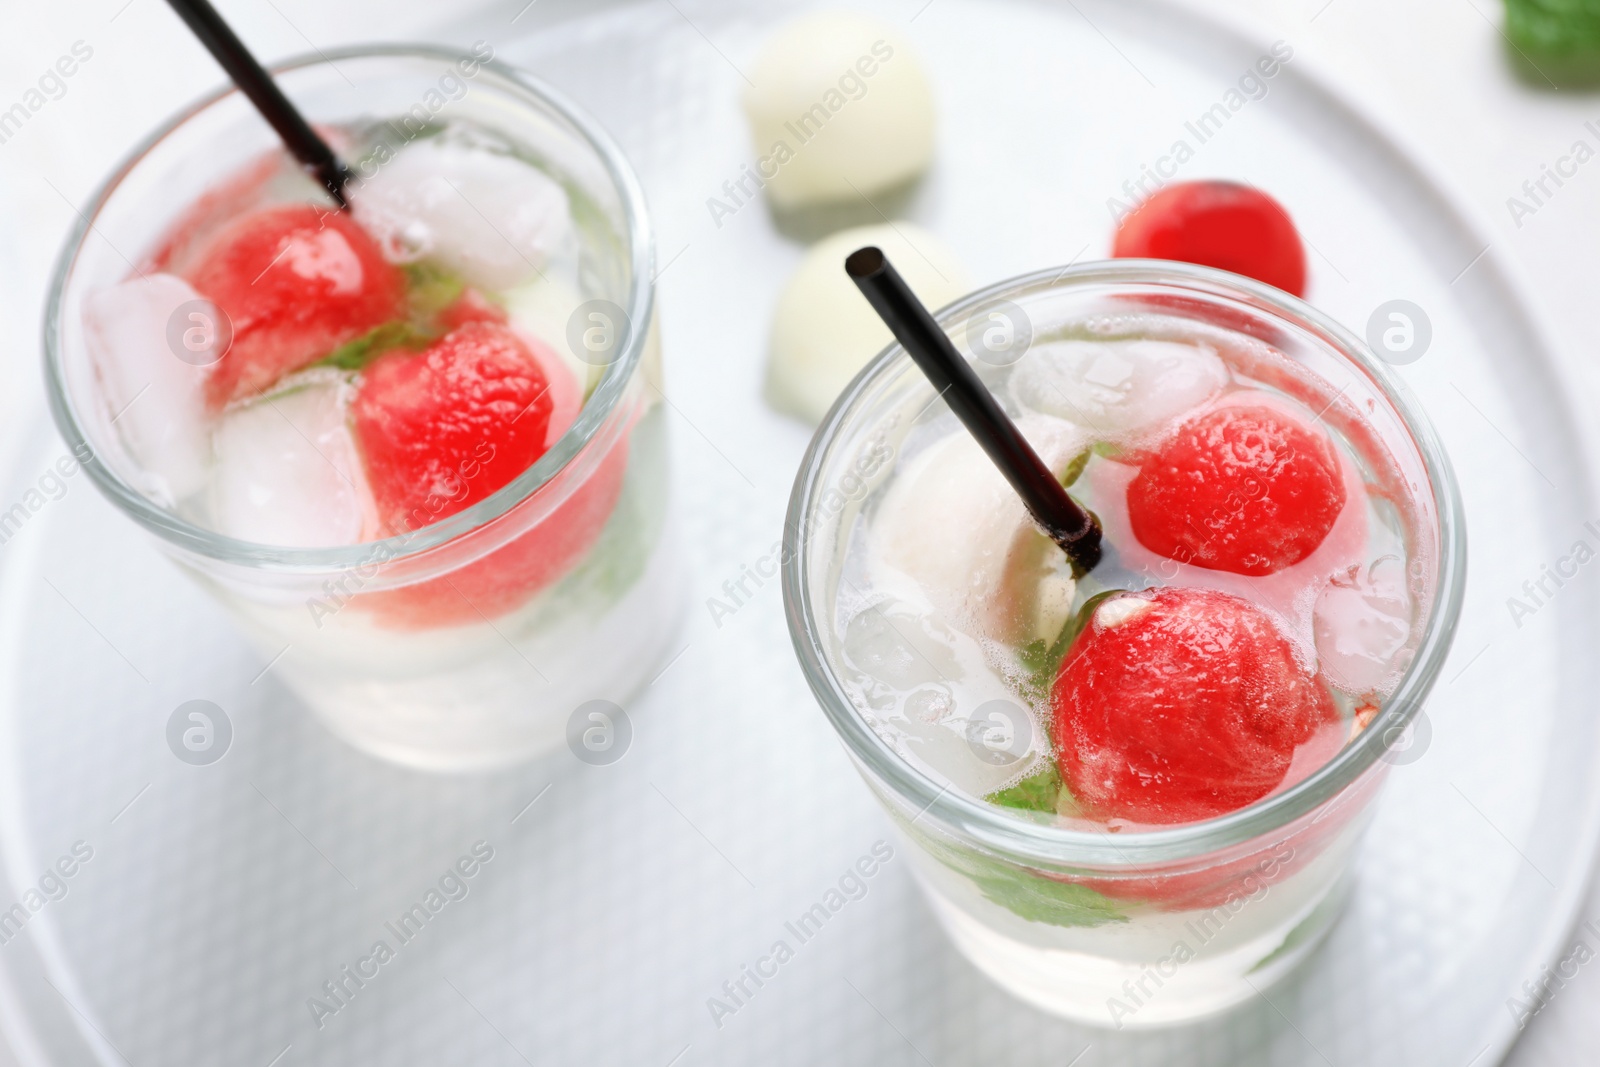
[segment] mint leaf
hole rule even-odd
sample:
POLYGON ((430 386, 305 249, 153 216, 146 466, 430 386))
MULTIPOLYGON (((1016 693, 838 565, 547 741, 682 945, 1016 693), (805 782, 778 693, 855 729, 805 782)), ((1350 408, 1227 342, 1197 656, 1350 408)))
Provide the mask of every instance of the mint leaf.
POLYGON ((1051 645, 1041 638, 1033 640, 1019 650, 1017 654, 1019 662, 1030 675, 1037 673, 1044 669, 1049 660, 1051 645))
POLYGON ((1063 487, 1071 487, 1080 477, 1094 453, 1092 448, 1081 452, 1069 462, 1060 480, 1063 487))
POLYGON ((1054 642, 1047 647, 1042 640, 1033 641, 1019 652, 1019 660, 1030 675, 1023 685, 1026 696, 1037 704, 1049 695, 1061 662, 1079 635, 1088 624, 1098 606, 1109 597, 1126 592, 1120 589, 1110 589, 1089 597, 1068 621, 1054 642))
POLYGON ((1126 922, 1127 918, 1110 899, 1085 886, 1063 882, 1017 871, 1002 878, 980 876, 973 879, 987 898, 1027 920, 1065 927, 1090 927, 1112 922, 1126 922))
POLYGON ((413 321, 427 322, 460 297, 465 288, 464 282, 453 274, 427 261, 404 265, 403 269, 407 277, 409 302, 413 321))
POLYGON ((464 283, 456 276, 430 263, 420 262, 402 266, 408 288, 408 319, 387 322, 336 348, 330 354, 310 365, 331 367, 346 371, 360 371, 379 356, 398 348, 416 351, 425 348, 439 336, 434 321, 438 314, 457 300, 465 289, 464 283))
POLYGON ((1113 922, 1124 922, 1128 919, 1115 902, 1087 886, 1061 881, 966 848, 943 842, 902 822, 902 826, 917 843, 947 867, 971 880, 986 898, 1027 920, 1065 927, 1091 927, 1113 922))
POLYGON ((1089 623, 1100 604, 1110 598, 1127 592, 1121 589, 1109 589, 1093 595, 1084 601, 1079 610, 1068 622, 1059 636, 1053 649, 1057 664, 1089 623))
POLYGON ((378 326, 359 337, 340 346, 313 366, 329 366, 348 371, 359 371, 380 355, 397 348, 420 349, 432 341, 431 336, 410 323, 395 321, 378 326))
POLYGON ((1055 814, 1057 803, 1063 784, 1055 764, 1049 761, 1044 769, 1008 788, 995 792, 986 798, 989 802, 1000 806, 1055 814))
POLYGON ((1520 48, 1548 56, 1567 56, 1600 51, 1600 4, 1592 0, 1507 0, 1505 29, 1508 38, 1520 48))

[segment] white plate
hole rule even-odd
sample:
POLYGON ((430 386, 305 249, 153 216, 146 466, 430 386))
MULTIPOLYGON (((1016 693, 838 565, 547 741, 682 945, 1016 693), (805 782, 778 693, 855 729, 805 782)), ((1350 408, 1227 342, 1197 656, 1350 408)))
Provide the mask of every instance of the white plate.
MULTIPOLYGON (((1080 1029, 1032 1012, 989 985, 941 938, 897 855, 817 936, 800 945, 785 929, 889 830, 811 700, 793 662, 775 580, 744 580, 749 600, 717 626, 704 603, 772 551, 807 430, 759 403, 766 318, 803 242, 780 234, 759 200, 717 226, 705 204, 751 157, 736 103, 744 65, 779 13, 710 0, 591 9, 498 50, 568 90, 612 128, 642 171, 657 219, 678 484, 695 597, 680 656, 632 707, 633 748, 614 766, 588 767, 566 753, 492 778, 432 778, 380 766, 341 746, 291 701, 220 615, 76 474, 0 551, 0 842, 7 879, 2 911, 80 839, 94 854, 0 951, 0 1007, 27 1063, 500 1064, 1342 1064, 1459 1067, 1496 1061, 1517 1031, 1506 1001, 1558 952, 1581 895, 1597 835, 1595 582, 1572 582, 1517 627, 1505 602, 1581 539, 1600 549, 1594 476, 1553 355, 1506 266, 1422 170, 1295 59, 1198 150, 1181 177, 1244 177, 1284 200, 1313 247, 1311 299, 1360 331, 1381 302, 1408 298, 1432 318, 1432 350, 1402 371, 1438 424, 1463 482, 1472 543, 1468 606, 1454 657, 1428 710, 1432 738, 1419 760, 1396 769, 1364 852, 1353 906, 1303 975, 1232 1015, 1182 1031, 1134 1035, 1080 1029), (495 849, 463 900, 450 904, 319 1029, 306 1002, 357 958, 478 839, 495 849), (166 748, 165 723, 180 702, 215 700, 233 721, 232 748, 210 767, 184 765, 166 748), (718 1027, 706 1003, 781 938, 796 956, 718 1027)), ((943 134, 937 169, 905 202, 878 206, 928 225, 963 255, 980 282, 1105 252, 1111 228, 1105 200, 1157 161, 1269 46, 1158 0, 1047 5, 1017 0, 910 0, 877 7, 923 51, 939 90, 943 134)), ((62 449, 43 431, 6 508, 62 449)))

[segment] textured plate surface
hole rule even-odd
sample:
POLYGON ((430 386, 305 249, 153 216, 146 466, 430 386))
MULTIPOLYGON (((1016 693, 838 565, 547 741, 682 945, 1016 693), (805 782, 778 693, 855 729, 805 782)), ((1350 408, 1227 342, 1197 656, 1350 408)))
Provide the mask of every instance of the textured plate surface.
POLYGON ((1535 320, 1500 263, 1425 176, 1293 60, 1201 144, 1186 125, 1225 96, 1267 47, 1165 4, 938 0, 877 5, 920 47, 939 91, 942 147, 934 173, 907 196, 853 209, 852 221, 912 217, 951 243, 981 282, 1105 252, 1112 227, 1106 201, 1185 139, 1195 153, 1180 175, 1244 177, 1283 199, 1313 247, 1311 299, 1359 331, 1384 301, 1410 299, 1432 320, 1432 348, 1402 371, 1438 424, 1465 488, 1472 558, 1467 614, 1414 761, 1396 768, 1362 857, 1355 900, 1324 950, 1300 976, 1232 1015, 1184 1030, 1135 1036, 1080 1029, 1027 1010, 984 981, 942 940, 897 854, 816 936, 801 944, 784 928, 889 831, 812 702, 792 658, 775 581, 761 577, 809 431, 759 403, 767 317, 816 220, 776 223, 758 200, 717 221, 706 204, 752 157, 737 106, 743 67, 784 10, 680 0, 603 8, 498 47, 589 105, 619 138, 643 175, 656 216, 679 505, 693 598, 677 657, 631 708, 632 748, 613 766, 585 766, 566 752, 495 777, 438 779, 379 766, 342 746, 296 705, 208 603, 76 474, 57 499, 26 497, 61 447, 46 434, 0 504, 45 500, 0 550, 0 912, 81 841, 93 853, 0 948, 0 1008, 26 1059, 47 1063, 438 1064, 1353 1064, 1457 1067, 1494 1061, 1515 1031, 1507 1001, 1561 945, 1588 870, 1596 821, 1593 582, 1558 588, 1518 620, 1505 603, 1583 542, 1600 549, 1592 474, 1535 320), (358 961, 479 840, 494 853, 452 900, 319 1027, 306 1002, 358 961), (191 698, 215 701, 234 726, 227 755, 199 768, 174 759, 165 737, 172 710, 191 698), (719 1027, 706 1003, 781 938, 795 954, 719 1027), (743 579, 739 610, 714 621, 706 601, 743 579))

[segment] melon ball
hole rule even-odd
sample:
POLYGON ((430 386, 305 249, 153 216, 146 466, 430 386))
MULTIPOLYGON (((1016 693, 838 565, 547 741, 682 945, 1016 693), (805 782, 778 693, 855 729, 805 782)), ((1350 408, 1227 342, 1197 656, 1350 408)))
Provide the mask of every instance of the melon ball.
POLYGON ((894 338, 844 270, 844 260, 858 248, 872 244, 882 249, 919 298, 932 310, 949 303, 972 289, 967 272, 943 242, 911 223, 848 228, 815 243, 798 266, 779 299, 773 319, 765 393, 769 405, 812 423, 819 422, 851 379, 894 338))
POLYGON ((906 182, 926 169, 933 154, 935 122, 932 94, 922 67, 907 42, 886 24, 852 12, 821 12, 802 17, 776 32, 749 71, 750 87, 745 91, 744 106, 759 159, 758 167, 773 205, 785 209, 856 198, 906 182))
MULTIPOLYGON (((889 571, 914 580, 922 597, 951 622, 972 634, 1019 647, 1037 639, 1052 645, 1071 614, 1076 585, 1067 556, 1031 522, 1021 498, 971 434, 956 431, 926 448, 903 465, 879 504, 868 538, 868 563, 874 583, 883 588, 894 582, 889 571)), ((1093 443, 1092 434, 1068 421, 1029 413, 1018 420, 1019 429, 1053 473, 1063 475, 1072 461, 1093 443)))

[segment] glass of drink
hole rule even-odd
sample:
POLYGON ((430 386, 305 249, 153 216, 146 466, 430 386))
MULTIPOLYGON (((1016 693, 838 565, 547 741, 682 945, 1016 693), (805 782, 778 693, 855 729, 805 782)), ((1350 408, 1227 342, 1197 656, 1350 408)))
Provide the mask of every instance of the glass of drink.
POLYGON ((47 373, 55 422, 103 492, 228 609, 277 674, 344 739, 387 760, 443 770, 508 764, 562 743, 575 710, 591 701, 621 702, 645 682, 672 637, 683 596, 667 539, 668 475, 652 276, 653 244, 641 188, 619 150, 595 122, 548 87, 494 59, 482 43, 469 52, 417 47, 359 48, 292 62, 274 72, 279 83, 352 169, 345 213, 292 161, 242 96, 231 88, 199 102, 152 135, 100 189, 69 239, 57 269, 46 321, 47 373))
POLYGON ((1227 272, 1172 262, 1121 260, 1029 275, 971 295, 936 317, 1043 459, 1104 528, 1103 561, 1083 574, 1031 523, 1009 486, 898 346, 889 347, 852 383, 819 429, 795 485, 785 536, 784 589, 792 638, 810 685, 865 780, 909 843, 919 881, 945 930, 975 965, 1020 998, 1063 1017, 1116 1028, 1179 1023, 1249 999, 1307 957, 1328 932, 1349 892, 1351 859, 1385 774, 1442 666, 1459 616, 1466 560, 1461 510, 1447 458, 1415 402, 1347 330, 1288 294, 1227 272))

